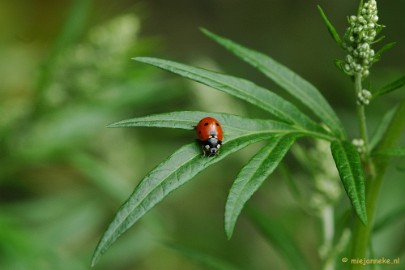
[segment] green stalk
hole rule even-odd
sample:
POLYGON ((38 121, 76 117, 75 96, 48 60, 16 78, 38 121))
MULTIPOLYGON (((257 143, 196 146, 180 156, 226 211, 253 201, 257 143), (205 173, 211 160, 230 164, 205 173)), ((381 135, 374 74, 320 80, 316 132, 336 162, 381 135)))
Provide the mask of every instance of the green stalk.
MULTIPOLYGON (((360 136, 364 143, 364 156, 367 157, 369 156, 369 152, 367 126, 366 121, 365 110, 364 105, 360 104, 356 104, 357 115, 359 123, 360 136)), ((361 93, 362 89, 362 84, 361 79, 362 81, 362 76, 360 73, 356 73, 355 76, 355 88, 356 98, 361 93)))
MULTIPOLYGON (((377 204, 377 202, 385 172, 387 168, 389 156, 375 156, 372 161, 375 165, 375 175, 370 177, 366 183, 366 203, 368 219, 368 226, 364 226, 358 219, 356 221, 354 229, 351 256, 352 259, 362 259, 366 257, 371 235, 377 204)), ((394 147, 400 137, 402 132, 405 127, 405 99, 401 101, 401 102, 383 138, 377 147, 375 152, 381 151, 382 149, 394 147)), ((351 264, 351 269, 354 270, 363 269, 364 266, 360 264, 351 264)))

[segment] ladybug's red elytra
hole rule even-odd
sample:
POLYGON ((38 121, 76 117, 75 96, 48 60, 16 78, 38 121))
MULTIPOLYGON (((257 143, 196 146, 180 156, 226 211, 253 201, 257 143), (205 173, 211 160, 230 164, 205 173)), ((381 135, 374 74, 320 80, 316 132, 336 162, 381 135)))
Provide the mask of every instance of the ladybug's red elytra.
POLYGON ((199 122, 195 128, 197 135, 202 147, 203 153, 209 157, 214 156, 218 151, 221 146, 223 138, 223 133, 222 128, 219 122, 215 118, 209 117, 205 117, 199 122))

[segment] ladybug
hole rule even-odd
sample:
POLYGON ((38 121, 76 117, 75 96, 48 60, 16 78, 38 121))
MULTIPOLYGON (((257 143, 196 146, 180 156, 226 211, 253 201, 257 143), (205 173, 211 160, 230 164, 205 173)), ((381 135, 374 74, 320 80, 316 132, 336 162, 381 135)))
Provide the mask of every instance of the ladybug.
POLYGON ((195 128, 197 135, 199 141, 200 141, 204 155, 206 155, 209 157, 214 156, 218 151, 221 146, 223 138, 223 133, 222 128, 218 121, 214 118, 210 117, 205 117, 199 122, 195 128))

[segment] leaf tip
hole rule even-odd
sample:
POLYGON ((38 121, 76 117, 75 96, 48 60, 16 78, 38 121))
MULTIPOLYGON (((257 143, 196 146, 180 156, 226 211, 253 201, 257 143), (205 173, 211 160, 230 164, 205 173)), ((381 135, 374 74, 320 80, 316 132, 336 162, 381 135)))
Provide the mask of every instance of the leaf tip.
POLYGON ((99 257, 98 252, 95 252, 92 258, 90 266, 91 266, 92 269, 98 262, 99 261, 99 257))
POLYGON ((362 223, 366 226, 368 226, 368 221, 367 214, 365 208, 363 209, 363 213, 359 214, 361 213, 358 213, 358 216, 362 223))
POLYGON ((209 32, 205 27, 199 27, 199 30, 205 34, 209 32))
POLYGON ((144 57, 138 56, 139 57, 134 57, 130 59, 138 62, 147 62, 145 61, 149 58, 148 57, 144 57))
POLYGON ((231 239, 233 235, 233 231, 234 227, 233 226, 229 226, 225 225, 225 231, 227 239, 228 240, 230 240, 231 239))

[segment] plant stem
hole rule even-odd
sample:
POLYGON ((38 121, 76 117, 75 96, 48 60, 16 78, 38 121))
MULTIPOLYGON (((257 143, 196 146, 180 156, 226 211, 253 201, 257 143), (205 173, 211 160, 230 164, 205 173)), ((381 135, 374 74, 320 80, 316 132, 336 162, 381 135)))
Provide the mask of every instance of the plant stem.
MULTIPOLYGON (((367 158, 369 155, 368 137, 366 119, 364 105, 357 103, 356 105, 357 115, 359 123, 360 136, 364 143, 364 147, 365 155, 367 158)), ((360 94, 362 90, 362 77, 360 73, 356 73, 355 76, 355 91, 356 95, 360 94)))
MULTIPOLYGON (((382 185, 383 178, 387 168, 389 157, 380 155, 375 157, 372 161, 376 165, 375 170, 376 172, 374 176, 370 176, 369 181, 366 181, 366 203, 368 219, 368 226, 363 225, 360 220, 356 220, 353 237, 351 256, 352 259, 362 259, 366 257, 370 239, 377 203, 378 196, 382 185)), ((393 147, 400 137, 405 126, 405 98, 400 104, 381 141, 376 148, 376 152, 377 152, 383 149, 393 147)), ((351 264, 351 270, 363 269, 363 265, 359 264, 351 264)))

